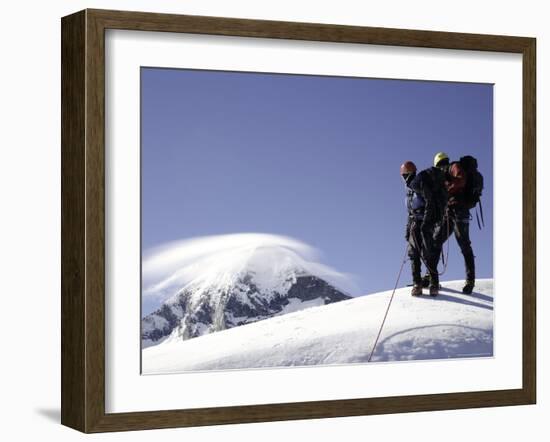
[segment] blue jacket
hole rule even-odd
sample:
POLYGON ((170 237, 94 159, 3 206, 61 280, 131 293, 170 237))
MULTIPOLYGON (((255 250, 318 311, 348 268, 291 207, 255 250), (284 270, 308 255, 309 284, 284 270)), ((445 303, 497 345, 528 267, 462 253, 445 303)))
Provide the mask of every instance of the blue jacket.
POLYGON ((425 201, 423 197, 409 188, 407 188, 406 201, 405 199, 407 209, 409 216, 419 220, 423 219, 424 215, 425 205, 425 201))

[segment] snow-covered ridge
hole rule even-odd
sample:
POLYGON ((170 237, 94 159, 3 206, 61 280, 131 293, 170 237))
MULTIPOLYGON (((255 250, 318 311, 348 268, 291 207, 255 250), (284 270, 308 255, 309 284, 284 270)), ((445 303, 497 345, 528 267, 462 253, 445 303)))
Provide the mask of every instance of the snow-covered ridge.
MULTIPOLYGON (((391 292, 383 292, 304 310, 185 341, 169 341, 143 350, 142 367, 144 375, 199 370, 235 369, 357 363, 367 362, 384 314, 391 292)), ((398 289, 374 355, 372 362, 493 356, 493 279, 478 280, 473 295, 461 294, 462 281, 444 282, 439 297, 410 297, 410 287, 398 289)))

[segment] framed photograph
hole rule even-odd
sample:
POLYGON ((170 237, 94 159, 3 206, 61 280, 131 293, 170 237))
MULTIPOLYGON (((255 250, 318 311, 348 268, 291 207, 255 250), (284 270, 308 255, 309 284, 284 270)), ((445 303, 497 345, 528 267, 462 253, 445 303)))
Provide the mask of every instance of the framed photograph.
POLYGON ((536 401, 536 303, 535 42, 533 38, 85 9, 62 20, 62 423, 85 433, 529 404, 536 401))

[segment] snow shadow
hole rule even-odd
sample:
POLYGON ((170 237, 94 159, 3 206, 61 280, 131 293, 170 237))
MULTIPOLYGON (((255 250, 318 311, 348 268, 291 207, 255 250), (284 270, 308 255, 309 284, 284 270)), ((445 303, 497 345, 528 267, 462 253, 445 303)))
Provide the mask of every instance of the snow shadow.
MULTIPOLYGON (((477 292, 474 291, 471 295, 467 295, 467 296, 489 302, 493 303, 493 297, 477 292)), ((443 291, 452 293, 456 293, 462 295, 464 294, 461 291, 454 289, 446 287, 441 287, 439 292, 443 291)))
POLYGON ((458 358, 478 356, 482 355, 488 357, 493 356, 493 336, 492 331, 464 325, 442 323, 426 326, 415 327, 399 331, 387 337, 379 343, 375 352, 373 362, 441 359, 458 358))
MULTIPOLYGON (((488 310, 493 311, 493 306, 476 302, 461 298, 450 295, 443 294, 440 292, 438 296, 434 297, 429 297, 430 302, 435 301, 444 301, 453 302, 474 307, 480 308, 488 310)), ((492 299, 488 296, 488 300, 492 301, 492 299)), ((428 299, 428 297, 425 298, 428 299)))

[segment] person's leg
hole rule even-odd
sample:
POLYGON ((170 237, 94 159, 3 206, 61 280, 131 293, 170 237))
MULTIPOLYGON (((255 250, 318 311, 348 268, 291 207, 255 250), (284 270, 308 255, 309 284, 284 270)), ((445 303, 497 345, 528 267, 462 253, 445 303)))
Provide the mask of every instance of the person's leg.
POLYGON ((452 233, 453 232, 452 227, 454 223, 453 219, 446 216, 441 223, 437 223, 433 229, 431 252, 427 255, 426 259, 429 264, 427 271, 423 279, 423 286, 426 287, 432 286, 433 287, 439 287, 439 279, 437 269, 438 264, 444 244, 452 233), (432 274, 434 277, 434 283, 431 285, 432 274))
POLYGON ((411 268, 413 284, 416 285, 421 285, 421 262, 419 254, 414 251, 411 257, 411 253, 409 256, 410 256, 411 264, 411 268))
POLYGON ((455 227, 455 236, 464 258, 466 278, 466 283, 463 289, 463 293, 471 294, 475 283, 475 258, 471 244, 471 241, 469 235, 469 218, 462 218, 457 220, 455 227))
POLYGON ((413 283, 413 287, 411 293, 414 296, 422 295, 421 261, 420 253, 417 246, 419 232, 419 228, 412 226, 409 236, 408 254, 411 264, 411 270, 413 283))
POLYGON ((415 253, 413 258, 411 256, 411 265, 413 281, 413 286, 411 292, 411 296, 418 296, 422 295, 422 290, 421 267, 421 261, 419 253, 415 253))
POLYGON ((430 295, 434 296, 438 294, 439 286, 439 282, 438 265, 440 248, 436 239, 439 235, 438 229, 438 225, 431 225, 425 222, 422 229, 422 233, 424 240, 423 242, 424 246, 422 252, 429 276, 429 281, 430 295))
POLYGON ((455 224, 455 220, 453 217, 446 215, 436 231, 437 235, 435 236, 435 240, 440 252, 443 247, 444 243, 448 240, 453 233, 455 224))
POLYGON ((429 287, 430 295, 434 296, 438 294, 439 288, 439 275, 438 270, 439 254, 436 250, 432 249, 432 253, 428 254, 426 258, 428 266, 428 271, 430 279, 429 287))

